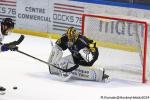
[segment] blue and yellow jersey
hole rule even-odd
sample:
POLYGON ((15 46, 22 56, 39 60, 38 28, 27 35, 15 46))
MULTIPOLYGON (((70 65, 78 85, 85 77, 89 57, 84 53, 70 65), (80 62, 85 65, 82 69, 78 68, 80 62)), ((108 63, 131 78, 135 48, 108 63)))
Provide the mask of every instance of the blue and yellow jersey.
POLYGON ((64 50, 69 49, 72 54, 73 58, 75 63, 80 65, 87 66, 92 66, 94 62, 98 59, 99 54, 98 49, 96 46, 96 43, 92 40, 82 35, 79 35, 77 39, 70 48, 70 46, 68 46, 68 38, 66 34, 65 34, 63 35, 62 36, 62 37, 56 41, 56 44, 64 50), (84 48, 85 48, 85 47, 89 49, 92 54, 93 58, 93 60, 89 62, 84 61, 84 60, 79 53, 80 50, 84 48))

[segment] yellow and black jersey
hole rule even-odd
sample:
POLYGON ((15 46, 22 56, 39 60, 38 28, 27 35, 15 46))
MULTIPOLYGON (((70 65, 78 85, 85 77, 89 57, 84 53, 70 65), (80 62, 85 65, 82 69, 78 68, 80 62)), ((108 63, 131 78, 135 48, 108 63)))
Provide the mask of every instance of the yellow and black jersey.
POLYGON ((66 34, 64 34, 61 38, 56 41, 56 44, 64 50, 69 49, 72 54, 73 58, 75 63, 80 65, 87 66, 92 66, 93 64, 97 59, 99 54, 98 49, 96 46, 96 44, 93 40, 89 39, 86 37, 82 35, 79 35, 78 39, 75 41, 71 47, 69 46, 68 45, 68 38, 66 34), (91 52, 93 56, 93 60, 89 62, 84 61, 84 60, 79 53, 80 50, 86 47, 87 47, 91 52))

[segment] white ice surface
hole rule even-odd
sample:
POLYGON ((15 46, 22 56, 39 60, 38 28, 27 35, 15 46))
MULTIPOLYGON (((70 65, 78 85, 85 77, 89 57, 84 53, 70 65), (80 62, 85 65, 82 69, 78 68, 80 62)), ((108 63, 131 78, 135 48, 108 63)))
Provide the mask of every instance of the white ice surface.
MULTIPOLYGON (((100 96, 149 96, 150 92, 150 85, 148 84, 144 84, 131 81, 124 80, 118 79, 112 79, 111 82, 107 83, 95 82, 79 80, 71 80, 68 82, 61 82, 59 77, 49 75, 49 73, 47 65, 38 61, 21 54, 17 52, 13 52, 9 51, 10 52, 4 52, 0 54, 0 85, 5 87, 7 88, 6 93, 5 95, 0 95, 0 100, 105 100, 100 98, 102 97, 100 96), (17 90, 13 90, 14 85, 15 86, 19 87, 18 88, 17 90)), ((32 36, 26 36, 26 37, 23 42, 18 46, 20 50, 47 61, 48 58, 51 50, 50 40, 43 38, 36 37, 32 36)), ((95 63, 104 65, 109 64, 110 66, 115 65, 130 64, 134 64, 138 66, 139 62, 137 57, 135 61, 132 57, 133 53, 128 53, 126 52, 108 49, 103 48, 102 50, 100 47, 100 55, 99 60, 95 63)), ((17 34, 12 34, 12 35, 5 38, 4 42, 6 42, 18 39, 18 37, 21 35, 17 34)), ((66 55, 68 54, 66 51, 66 55)))

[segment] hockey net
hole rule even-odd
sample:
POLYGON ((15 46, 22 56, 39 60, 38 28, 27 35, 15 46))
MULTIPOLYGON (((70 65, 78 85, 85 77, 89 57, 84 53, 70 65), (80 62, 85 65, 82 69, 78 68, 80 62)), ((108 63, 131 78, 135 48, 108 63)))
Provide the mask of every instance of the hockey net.
MULTIPOLYGON (((105 47, 118 48, 125 50, 125 52, 131 52, 131 56, 135 56, 134 58, 129 61, 131 62, 135 60, 138 60, 135 62, 139 62, 137 64, 127 63, 128 60, 125 60, 128 58, 122 58, 124 63, 123 63, 119 65, 113 65, 109 64, 114 62, 107 62, 109 63, 102 66, 105 67, 107 73, 111 76, 115 78, 128 79, 139 81, 141 81, 144 83, 146 83, 150 76, 150 68, 149 70, 150 65, 149 58, 150 58, 150 54, 149 52, 150 50, 148 45, 150 40, 149 39, 148 26, 148 22, 147 20, 143 20, 132 18, 125 18, 121 17, 118 18, 105 16, 95 15, 83 14, 82 19, 82 32, 85 36, 89 37, 94 40, 101 46, 105 47)), ((121 60, 119 60, 121 56, 117 58, 119 62, 121 60)), ((102 63, 102 59, 97 62, 102 63)), ((100 54, 100 58, 103 59, 103 58, 100 54)), ((101 53, 101 49, 99 52, 101 53)))

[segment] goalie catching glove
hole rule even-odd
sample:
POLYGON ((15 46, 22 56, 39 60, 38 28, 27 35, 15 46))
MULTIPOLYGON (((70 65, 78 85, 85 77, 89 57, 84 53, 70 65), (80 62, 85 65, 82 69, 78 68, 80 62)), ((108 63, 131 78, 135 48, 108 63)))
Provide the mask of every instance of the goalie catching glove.
POLYGON ((86 48, 81 49, 79 52, 82 58, 87 62, 88 62, 92 61, 93 57, 93 56, 89 49, 85 47, 86 48))

